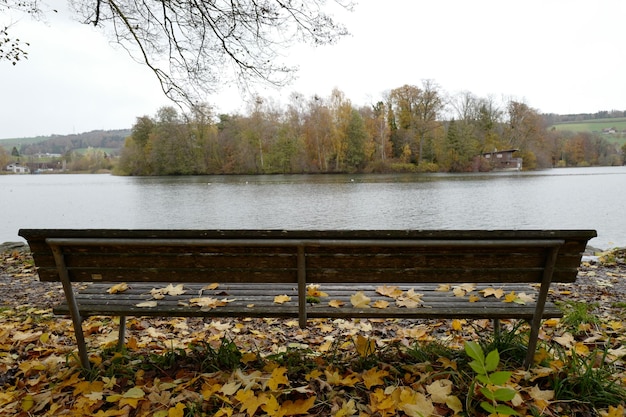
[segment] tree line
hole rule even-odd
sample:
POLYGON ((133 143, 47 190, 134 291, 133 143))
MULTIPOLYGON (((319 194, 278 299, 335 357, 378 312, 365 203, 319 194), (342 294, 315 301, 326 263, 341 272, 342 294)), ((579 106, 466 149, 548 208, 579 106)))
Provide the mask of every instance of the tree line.
POLYGON ((465 172, 486 170, 490 168, 481 154, 498 150, 517 149, 515 156, 523 158, 524 169, 538 169, 556 166, 622 165, 624 150, 594 134, 563 132, 548 128, 546 120, 538 111, 519 101, 509 100, 501 103, 491 98, 482 98, 466 92, 450 97, 432 80, 424 80, 421 85, 404 85, 384 93, 383 99, 371 105, 356 106, 337 88, 327 97, 313 96, 308 98, 294 92, 285 106, 259 96, 249 106, 247 114, 221 114, 213 117, 209 105, 198 106, 188 113, 182 113, 173 107, 162 107, 154 117, 138 117, 122 149, 115 172, 122 175, 258 174, 291 173, 423 172, 465 172))

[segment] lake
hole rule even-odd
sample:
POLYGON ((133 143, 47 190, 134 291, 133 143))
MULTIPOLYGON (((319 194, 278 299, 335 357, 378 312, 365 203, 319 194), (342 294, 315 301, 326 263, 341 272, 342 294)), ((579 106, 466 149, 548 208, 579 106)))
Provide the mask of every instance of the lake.
POLYGON ((120 177, 108 175, 0 175, 0 242, 21 240, 17 233, 20 228, 128 228, 261 229, 596 229, 599 236, 589 243, 603 249, 626 245, 626 167, 602 167, 598 168, 568 168, 531 172, 513 172, 456 174, 333 175, 215 176, 161 177, 120 177))

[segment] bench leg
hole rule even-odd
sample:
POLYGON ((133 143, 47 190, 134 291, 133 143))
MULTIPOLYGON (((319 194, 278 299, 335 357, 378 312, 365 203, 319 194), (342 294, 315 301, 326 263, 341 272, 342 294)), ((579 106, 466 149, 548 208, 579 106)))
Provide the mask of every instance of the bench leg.
POLYGON ((525 359, 524 365, 526 369, 530 368, 534 361, 534 356, 538 341, 538 337, 541 321, 535 323, 534 318, 531 324, 531 329, 529 337, 527 355, 525 359))
POLYGON ((82 367, 88 370, 90 369, 90 364, 82 326, 83 318, 80 313, 66 265, 64 255, 59 247, 51 245, 52 250, 57 268, 58 273, 62 283, 64 292, 70 312, 79 353, 79 356, 82 367))
POLYGON ((119 326, 118 343, 117 347, 118 351, 120 351, 124 348, 125 344, 126 322, 126 316, 120 316, 119 319, 119 326))
POLYGON ((501 333, 501 326, 500 319, 496 318, 497 319, 493 319, 494 335, 496 339, 499 338, 499 337, 501 333))
POLYGON ((90 365, 86 344, 82 327, 82 319, 79 315, 78 317, 72 316, 74 331, 77 342, 78 351, 81 364, 85 369, 90 370, 90 365))

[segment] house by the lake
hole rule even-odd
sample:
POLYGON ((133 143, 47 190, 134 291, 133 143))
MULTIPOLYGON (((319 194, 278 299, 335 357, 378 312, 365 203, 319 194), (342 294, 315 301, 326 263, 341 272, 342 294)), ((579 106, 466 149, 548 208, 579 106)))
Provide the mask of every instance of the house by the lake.
POLYGON ((8 171, 17 174, 29 174, 30 170, 28 166, 19 164, 20 163, 11 163, 6 166, 6 171, 8 171))
POLYGON ((512 154, 520 150, 518 149, 498 150, 496 149, 492 152, 488 152, 481 155, 489 164, 492 170, 521 171, 523 162, 522 158, 516 157, 512 154))

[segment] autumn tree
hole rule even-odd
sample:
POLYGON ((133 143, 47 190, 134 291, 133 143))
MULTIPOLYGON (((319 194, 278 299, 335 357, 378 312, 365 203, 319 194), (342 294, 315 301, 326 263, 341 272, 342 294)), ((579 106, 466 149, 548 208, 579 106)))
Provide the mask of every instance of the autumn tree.
POLYGON ((520 150, 520 155, 524 161, 524 168, 533 169, 538 167, 543 168, 551 166, 552 160, 552 156, 550 150, 546 148, 543 138, 545 130, 544 121, 536 110, 521 102, 512 100, 508 102, 507 110, 508 122, 506 126, 505 134, 510 148, 520 150))
POLYGON ((365 146, 367 139, 367 134, 364 121, 360 113, 356 109, 352 109, 350 116, 350 119, 346 128, 346 140, 347 144, 345 156, 345 162, 347 170, 353 172, 360 170, 364 167, 366 161, 365 146))
POLYGON ((381 162, 385 163, 390 151, 390 143, 389 139, 390 127, 387 122, 388 114, 388 108, 382 100, 373 105, 372 108, 374 117, 372 118, 373 122, 373 132, 372 136, 376 144, 375 148, 381 162))
POLYGON ((304 124, 305 134, 305 144, 308 156, 308 159, 312 161, 312 166, 316 167, 316 170, 320 172, 328 172, 332 146, 331 141, 331 136, 332 122, 329 108, 324 104, 324 100, 315 94, 308 102, 308 109, 304 124))
MULTIPOLYGON (((415 129, 416 124, 415 117, 415 109, 421 92, 418 87, 411 85, 404 85, 390 91, 389 102, 390 110, 389 115, 390 119, 389 124, 392 132, 391 137, 393 153, 393 157, 406 157, 407 151, 414 148, 416 134, 415 129)), ((415 151, 409 151, 409 154, 417 152, 415 151)))
POLYGON ((8 152, 3 148, 5 147, 0 146, 0 171, 5 169, 9 162, 10 157, 8 152))
MULTIPOLYGON (((312 0, 304 2, 273 0, 243 0, 234 2, 225 0, 184 2, 160 0, 72 0, 71 5, 78 20, 102 29, 116 43, 125 48, 134 59, 150 68, 159 81, 165 94, 172 99, 193 105, 228 81, 236 81, 244 85, 257 81, 283 85, 291 80, 296 68, 281 61, 285 49, 297 43, 320 45, 331 44, 347 34, 347 30, 330 16, 327 0, 312 0)), ((15 63, 25 57, 27 44, 12 37, 8 25, 0 34, 0 59, 15 63)), ((43 0, 0 0, 0 13, 26 14, 39 16, 45 13, 43 0)), ((335 0, 332 2, 351 10, 352 5, 349 0, 335 0)))
POLYGON ((441 125, 439 118, 444 105, 444 101, 438 85, 433 80, 424 80, 422 86, 414 111, 415 129, 419 139, 418 159, 418 163, 422 162, 424 155, 424 146, 427 134, 433 132, 438 129, 441 125))

